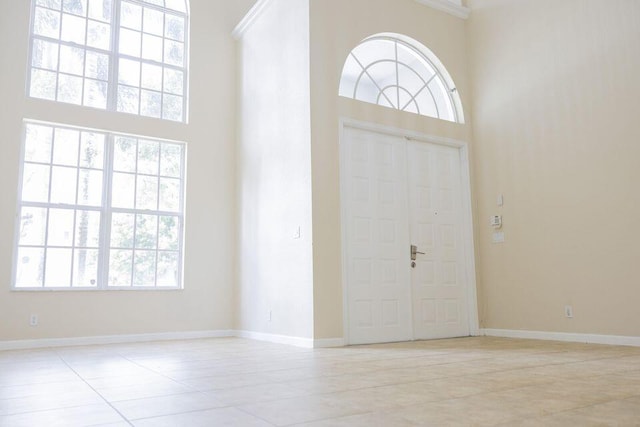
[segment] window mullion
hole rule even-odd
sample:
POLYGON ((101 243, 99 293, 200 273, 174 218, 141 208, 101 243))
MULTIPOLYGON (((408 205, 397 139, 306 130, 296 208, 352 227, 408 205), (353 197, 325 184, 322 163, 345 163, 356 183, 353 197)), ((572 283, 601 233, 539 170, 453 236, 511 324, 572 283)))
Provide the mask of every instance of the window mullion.
POLYGON ((107 111, 117 111, 118 76, 119 72, 119 53, 120 23, 121 9, 120 0, 113 1, 111 24, 112 31, 111 36, 111 48, 109 53, 110 57, 109 80, 109 87, 107 105, 107 111))
POLYGON ((108 133, 106 136, 106 143, 104 161, 103 190, 100 231, 99 248, 99 278, 98 289, 108 289, 109 258, 110 254, 111 214, 113 166, 114 134, 108 133))

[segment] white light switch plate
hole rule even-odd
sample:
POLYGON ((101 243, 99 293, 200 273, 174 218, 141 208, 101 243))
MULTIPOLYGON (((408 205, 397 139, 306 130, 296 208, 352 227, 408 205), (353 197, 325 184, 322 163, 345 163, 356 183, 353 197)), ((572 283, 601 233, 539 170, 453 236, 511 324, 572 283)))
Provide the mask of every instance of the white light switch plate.
POLYGON ((494 232, 492 235, 492 242, 495 243, 503 243, 505 240, 505 236, 504 232, 494 232))

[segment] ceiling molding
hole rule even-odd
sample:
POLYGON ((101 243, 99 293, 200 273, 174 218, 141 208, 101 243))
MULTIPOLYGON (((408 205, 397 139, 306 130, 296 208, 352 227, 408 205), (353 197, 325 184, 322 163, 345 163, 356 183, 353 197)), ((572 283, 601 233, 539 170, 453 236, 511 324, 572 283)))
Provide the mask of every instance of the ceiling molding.
POLYGON ((253 24, 269 5, 273 0, 258 0, 256 3, 243 18, 238 24, 232 32, 233 39, 239 40, 245 33, 253 24))
POLYGON ((415 0, 416 2, 426 6, 452 15, 464 19, 468 19, 471 11, 470 9, 461 5, 455 3, 451 0, 415 0))

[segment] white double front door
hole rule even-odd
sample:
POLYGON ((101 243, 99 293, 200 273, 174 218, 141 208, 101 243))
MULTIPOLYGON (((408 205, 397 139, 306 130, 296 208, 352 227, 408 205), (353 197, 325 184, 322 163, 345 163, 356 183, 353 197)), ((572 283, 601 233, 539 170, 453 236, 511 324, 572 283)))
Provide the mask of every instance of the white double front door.
POLYGON ((343 211, 346 314, 348 342, 354 344, 465 336, 470 334, 468 285, 467 280, 460 152, 458 148, 415 141, 396 136, 353 128, 345 126, 342 144, 342 197, 343 211), (413 262, 411 254, 412 244, 417 252, 413 262))

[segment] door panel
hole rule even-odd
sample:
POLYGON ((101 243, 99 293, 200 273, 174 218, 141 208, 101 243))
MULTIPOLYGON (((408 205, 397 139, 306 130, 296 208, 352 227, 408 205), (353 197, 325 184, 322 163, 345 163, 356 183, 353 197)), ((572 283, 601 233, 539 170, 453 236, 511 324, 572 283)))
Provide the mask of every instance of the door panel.
POLYGON ((349 336, 351 344, 410 340, 411 336, 411 313, 410 290, 407 286, 410 274, 406 266, 406 254, 408 246, 406 171, 406 153, 400 139, 347 128, 345 136, 348 142, 343 148, 344 174, 348 184, 343 187, 346 206, 346 241, 347 263, 349 336))
POLYGON ((412 241, 424 255, 419 254, 416 261, 416 267, 411 272, 411 282, 414 317, 414 339, 428 339, 469 335, 466 289, 467 285, 465 281, 462 224, 462 196, 461 191, 459 151, 454 148, 416 142, 408 142, 409 218, 412 241))

